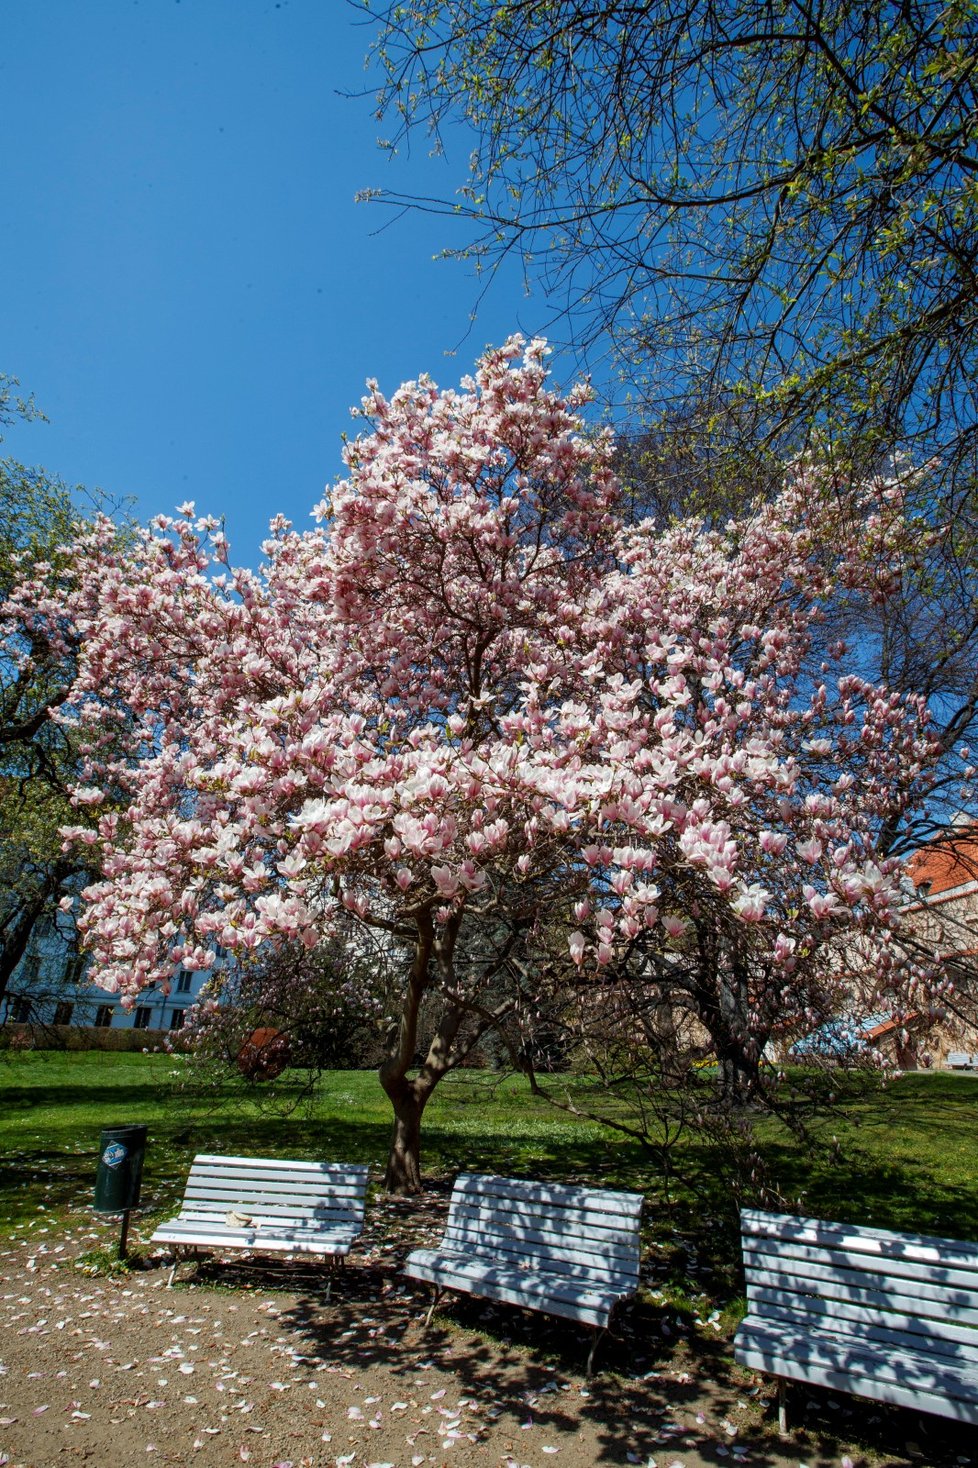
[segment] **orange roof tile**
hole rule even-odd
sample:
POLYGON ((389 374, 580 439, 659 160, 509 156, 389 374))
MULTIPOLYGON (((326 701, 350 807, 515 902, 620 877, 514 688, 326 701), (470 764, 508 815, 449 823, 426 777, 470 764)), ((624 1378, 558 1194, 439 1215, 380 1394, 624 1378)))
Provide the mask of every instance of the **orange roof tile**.
POLYGON ((978 832, 973 825, 963 835, 949 835, 921 848, 910 857, 907 863, 907 872, 916 887, 929 883, 929 895, 933 897, 978 879, 978 832))

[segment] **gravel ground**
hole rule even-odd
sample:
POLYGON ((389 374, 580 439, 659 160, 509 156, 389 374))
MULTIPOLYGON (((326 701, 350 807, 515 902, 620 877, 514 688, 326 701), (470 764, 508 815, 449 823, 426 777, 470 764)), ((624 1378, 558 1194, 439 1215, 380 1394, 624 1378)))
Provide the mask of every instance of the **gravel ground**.
POLYGON ((795 1390, 792 1405, 799 1431, 784 1444, 772 1434, 768 1387, 730 1366, 722 1343, 708 1338, 681 1340, 662 1310, 640 1305, 626 1319, 622 1339, 607 1342, 597 1377, 585 1379, 586 1333, 567 1323, 459 1298, 424 1331, 425 1294, 399 1277, 396 1264, 407 1244, 431 1231, 442 1204, 436 1197, 428 1210, 390 1202, 327 1296, 323 1273, 289 1266, 183 1265, 176 1288, 166 1289, 167 1266, 143 1252, 138 1268, 119 1276, 84 1272, 85 1254, 111 1240, 111 1226, 86 1223, 66 1234, 40 1226, 0 1251, 0 1464, 45 1468, 82 1461, 111 1468, 191 1463, 213 1468, 249 1462, 257 1468, 421 1468, 421 1464, 577 1468, 593 1464, 638 1464, 653 1468, 862 1468, 866 1466, 949 1468, 978 1461, 972 1432, 909 1413, 883 1413, 869 1404, 795 1390))

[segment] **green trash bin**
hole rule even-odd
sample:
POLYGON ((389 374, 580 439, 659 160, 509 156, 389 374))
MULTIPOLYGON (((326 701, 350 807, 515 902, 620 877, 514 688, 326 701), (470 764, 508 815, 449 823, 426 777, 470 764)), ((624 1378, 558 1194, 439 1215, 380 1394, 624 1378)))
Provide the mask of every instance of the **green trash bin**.
POLYGON ((103 1129, 100 1135, 98 1168, 96 1177, 94 1206, 96 1211, 108 1213, 124 1213, 138 1206, 147 1132, 147 1126, 131 1125, 103 1129))

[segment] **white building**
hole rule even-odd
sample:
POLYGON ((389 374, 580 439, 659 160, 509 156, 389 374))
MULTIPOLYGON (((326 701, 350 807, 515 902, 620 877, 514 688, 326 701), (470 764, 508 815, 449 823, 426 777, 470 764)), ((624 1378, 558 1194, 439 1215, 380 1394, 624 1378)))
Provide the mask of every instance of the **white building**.
MULTIPOLYGON (((157 987, 145 990, 131 1009, 123 1008, 120 996, 100 988, 86 979, 91 959, 78 951, 72 918, 59 913, 57 919, 43 918, 35 926, 28 948, 13 974, 0 1013, 0 1022, 70 1025, 120 1029, 127 1028, 168 1031, 182 1028, 186 1012, 195 1002, 211 973, 176 970, 169 995, 164 996, 157 987)), ((226 962, 224 951, 218 948, 218 966, 226 962)))

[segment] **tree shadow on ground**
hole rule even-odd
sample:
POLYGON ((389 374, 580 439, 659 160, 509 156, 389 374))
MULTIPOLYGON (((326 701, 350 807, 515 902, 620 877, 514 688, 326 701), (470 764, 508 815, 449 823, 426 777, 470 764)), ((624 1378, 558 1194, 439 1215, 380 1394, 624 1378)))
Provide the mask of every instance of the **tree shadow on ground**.
POLYGON ((556 1447, 584 1429, 591 1433, 598 1463, 671 1462, 692 1451, 717 1467, 738 1461, 732 1447, 745 1448, 752 1468, 834 1468, 845 1448, 858 1468, 942 1468, 974 1460, 974 1429, 925 1415, 797 1384, 790 1389, 791 1433, 786 1441, 776 1437, 772 1384, 738 1368, 732 1359, 730 1338, 704 1332, 674 1304, 632 1301, 599 1349, 594 1378, 584 1377, 590 1332, 572 1322, 464 1296, 448 1295, 427 1330, 423 1323, 431 1295, 401 1274, 405 1253, 436 1238, 444 1220, 451 1183, 447 1179, 417 1199, 382 1198, 372 1210, 360 1245, 346 1264, 333 1270, 284 1262, 224 1263, 202 1260, 193 1278, 202 1285, 289 1293, 277 1320, 296 1334, 295 1361, 329 1363, 354 1373, 376 1367, 391 1373, 397 1394, 406 1395, 431 1369, 452 1374, 460 1393, 489 1404, 493 1442, 513 1441, 517 1460, 527 1419, 556 1447))
POLYGON ((939 1174, 940 1135, 935 1133, 933 1154, 935 1167, 924 1189, 918 1170, 914 1175, 899 1156, 888 1156, 886 1134, 867 1140, 868 1145, 816 1160, 787 1145, 767 1148, 765 1161, 787 1195, 800 1199, 801 1213, 863 1225, 967 1240, 978 1237, 978 1203, 973 1190, 965 1185, 949 1183, 939 1174))

